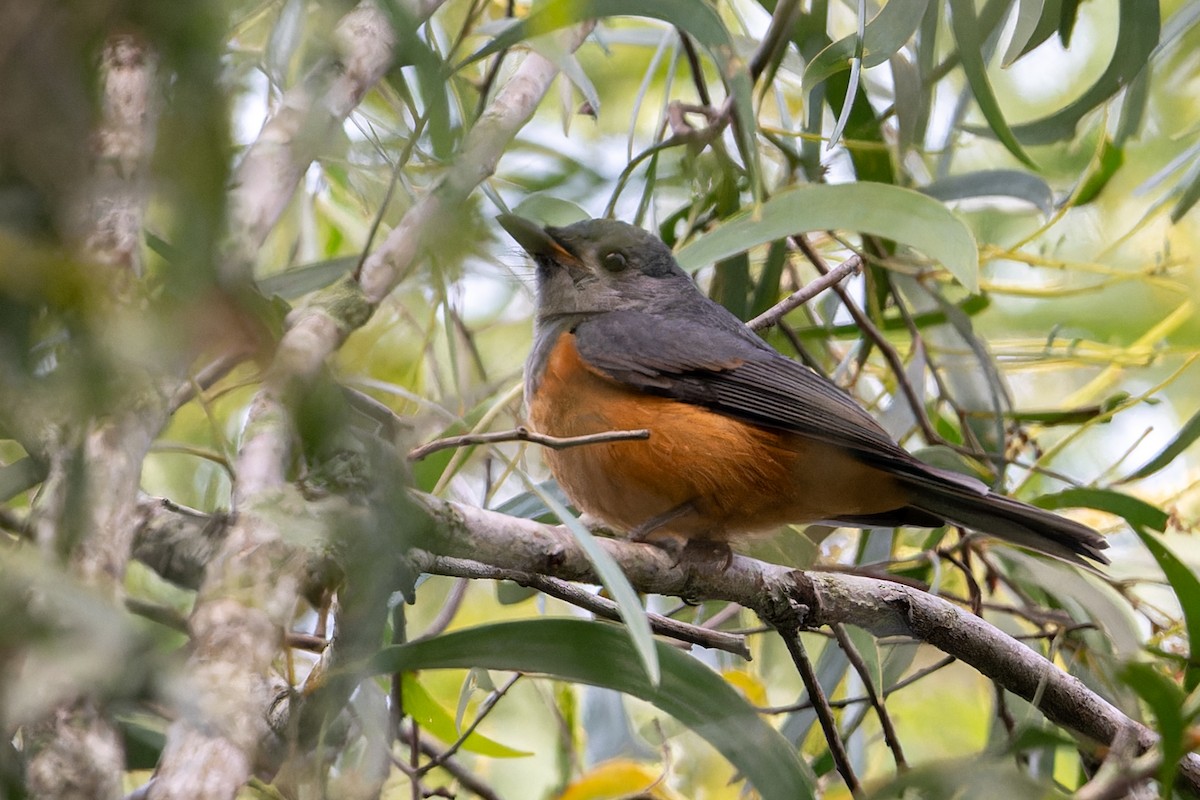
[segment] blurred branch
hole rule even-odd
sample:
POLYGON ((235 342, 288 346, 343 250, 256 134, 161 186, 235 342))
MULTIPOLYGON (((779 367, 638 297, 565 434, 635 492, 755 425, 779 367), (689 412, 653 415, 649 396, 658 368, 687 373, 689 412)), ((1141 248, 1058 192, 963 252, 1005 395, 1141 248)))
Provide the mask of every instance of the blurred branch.
MULTIPOLYGON (((45 552, 69 556, 72 570, 83 582, 114 598, 120 595, 134 532, 134 510, 144 457, 167 418, 165 399, 155 384, 157 377, 138 373, 120 389, 120 399, 111 409, 89 410, 83 418, 57 418, 53 423, 47 475, 31 518, 31 530, 45 552)), ((114 268, 110 292, 118 302, 141 271, 140 250, 148 165, 152 149, 157 79, 154 54, 146 42, 131 34, 115 33, 106 38, 101 56, 100 114, 94 129, 91 174, 69 213, 71 233, 84 260, 114 268)), ((124 752, 120 736, 93 699, 85 697, 65 701, 26 732, 31 744, 27 775, 29 792, 37 797, 87 796, 100 799, 120 797, 124 752)))
MULTIPOLYGON (((370 0, 364 0, 340 21, 334 33, 339 46, 338 60, 286 93, 235 171, 230 198, 231 243, 222 264, 225 280, 233 285, 250 277, 256 253, 290 201, 301 178, 317 154, 317 147, 335 133, 365 96, 385 74, 391 63, 396 38, 387 15, 370 0)), ((426 2, 421 12, 426 18, 440 3, 426 2)))
MULTIPOLYGON (((357 275, 322 292, 307 306, 291 313, 261 389, 251 403, 237 460, 234 498, 237 514, 215 560, 209 565, 191 621, 193 651, 187 666, 205 718, 183 718, 171 725, 156 777, 155 798, 232 798, 249 777, 258 744, 266 732, 258 687, 282 643, 282 633, 298 597, 303 557, 283 539, 293 514, 303 513, 305 503, 285 481, 293 435, 285 397, 308 386, 349 333, 367 322, 375 308, 423 254, 426 238, 490 174, 516 132, 528 121, 559 70, 551 61, 531 52, 464 140, 463 150, 435 187, 414 204, 391 234, 364 262, 357 275)), ((371 21, 360 30, 389 37, 371 21)), ((591 28, 574 32, 573 50, 591 28)), ((352 13, 375 19, 362 5, 352 13)))

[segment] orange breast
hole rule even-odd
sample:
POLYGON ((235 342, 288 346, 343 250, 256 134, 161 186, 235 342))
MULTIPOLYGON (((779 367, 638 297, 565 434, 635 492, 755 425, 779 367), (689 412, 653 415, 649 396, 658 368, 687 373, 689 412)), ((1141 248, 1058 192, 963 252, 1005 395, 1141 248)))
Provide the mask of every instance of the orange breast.
POLYGON ((618 430, 649 429, 649 440, 613 442, 544 451, 544 458, 559 483, 578 508, 626 531, 687 504, 689 511, 663 526, 661 531, 685 537, 722 540, 791 523, 811 522, 845 515, 883 513, 906 505, 903 490, 886 474, 865 465, 834 446, 808 438, 758 427, 695 405, 643 393, 594 372, 580 357, 571 333, 563 333, 553 349, 529 409, 530 425, 540 433, 568 437, 618 430))

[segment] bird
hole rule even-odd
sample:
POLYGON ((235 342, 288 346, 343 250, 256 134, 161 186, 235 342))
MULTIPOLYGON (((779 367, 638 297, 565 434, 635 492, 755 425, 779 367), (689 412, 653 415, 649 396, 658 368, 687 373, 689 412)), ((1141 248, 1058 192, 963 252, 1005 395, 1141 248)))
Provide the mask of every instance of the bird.
POLYGON ((676 261, 670 248, 650 232, 614 219, 589 219, 562 227, 544 226, 512 213, 496 219, 536 264, 536 307, 533 344, 525 368, 524 399, 530 429, 549 436, 576 437, 613 431, 648 430, 645 440, 611 440, 544 452, 547 467, 576 508, 637 540, 680 552, 692 546, 715 546, 728 552, 730 544, 793 524, 822 523, 855 527, 960 526, 1080 565, 1107 564, 1105 539, 1086 525, 995 492, 976 478, 926 464, 902 448, 847 392, 808 367, 778 352, 723 306, 707 297, 676 261))

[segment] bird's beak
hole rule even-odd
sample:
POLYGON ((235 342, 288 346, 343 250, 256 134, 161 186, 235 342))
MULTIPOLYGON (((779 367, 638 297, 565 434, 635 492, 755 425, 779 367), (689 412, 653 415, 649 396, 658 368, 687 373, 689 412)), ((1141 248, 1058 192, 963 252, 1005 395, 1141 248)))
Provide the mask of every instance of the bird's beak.
POLYGON ((499 223, 525 251, 535 258, 542 257, 564 265, 576 265, 580 260, 552 235, 549 230, 528 219, 512 214, 501 214, 496 218, 499 223))

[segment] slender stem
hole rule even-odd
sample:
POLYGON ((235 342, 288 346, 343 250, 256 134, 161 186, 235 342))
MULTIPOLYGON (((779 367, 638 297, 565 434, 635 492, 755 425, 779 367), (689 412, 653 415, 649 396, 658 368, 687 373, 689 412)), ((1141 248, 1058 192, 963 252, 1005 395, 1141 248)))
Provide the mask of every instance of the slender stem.
POLYGON ((856 255, 795 291, 781 301, 746 323, 747 327, 756 331, 776 325, 783 316, 807 302, 825 290, 839 283, 852 274, 856 274, 862 269, 863 261, 860 256, 856 255))
POLYGON ((870 671, 861 654, 847 634, 843 624, 834 624, 832 628, 840 646, 862 681, 868 698, 874 708, 879 719, 886 744, 892 752, 897 768, 902 771, 908 767, 898 735, 878 689, 874 685, 870 671))
POLYGON ((861 786, 854 772, 837 726, 828 698, 821 687, 813 666, 809 660, 797 629, 787 630, 780 629, 779 632, 800 675, 824 733, 835 765, 850 791, 856 798, 861 796, 861 786))
POLYGON ((477 434, 468 434, 435 440, 412 450, 407 456, 410 461, 418 461, 439 450, 482 444, 490 444, 514 441, 531 442, 555 449, 564 449, 577 446, 618 441, 643 440, 650 438, 650 432, 644 429, 634 430, 610 431, 571 437, 558 437, 537 433, 521 427, 506 431, 477 434))

